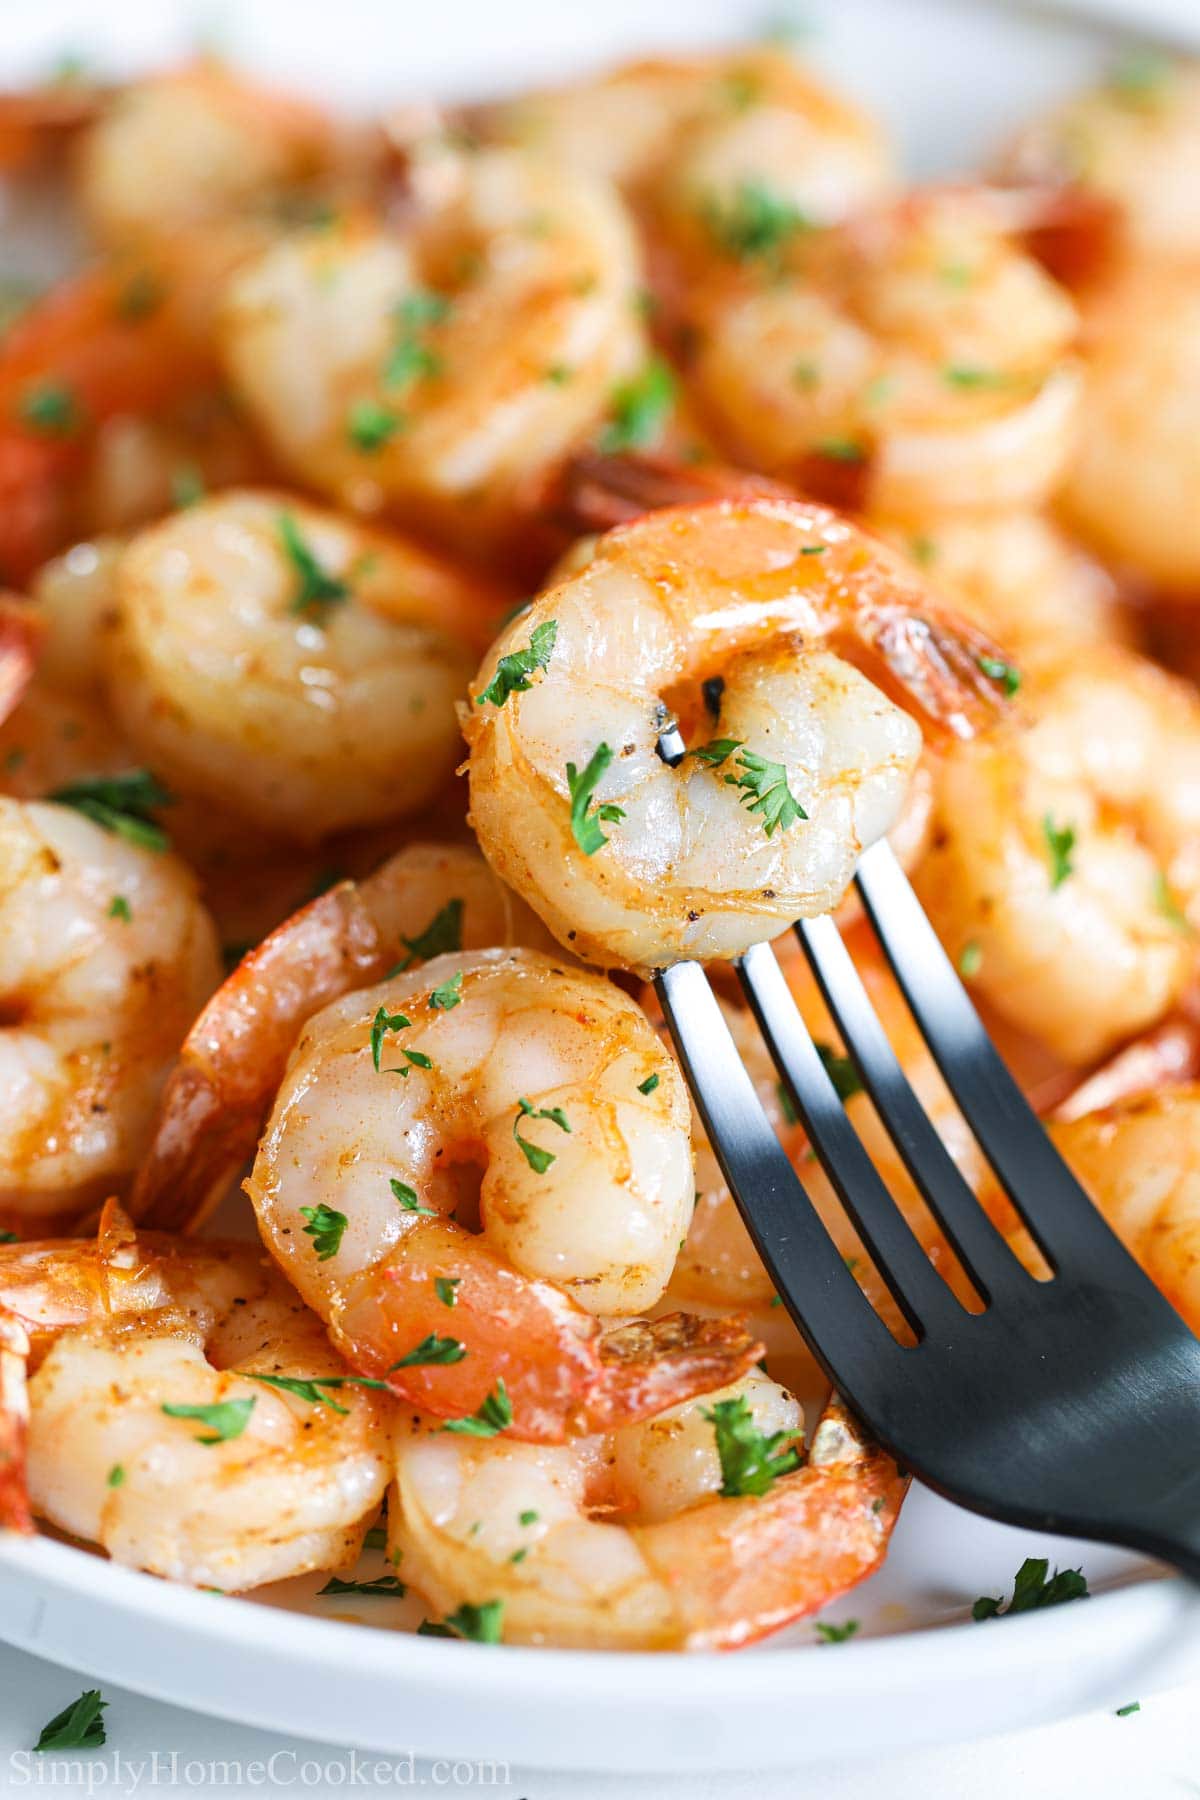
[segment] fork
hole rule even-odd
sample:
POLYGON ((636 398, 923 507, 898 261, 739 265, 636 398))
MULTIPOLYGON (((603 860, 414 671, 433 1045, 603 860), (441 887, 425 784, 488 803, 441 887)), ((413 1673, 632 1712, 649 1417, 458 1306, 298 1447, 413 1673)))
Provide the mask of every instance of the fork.
MULTIPOLYGON (((913 1180, 984 1304, 981 1312, 968 1311, 939 1275, 897 1207, 853 1127, 769 945, 754 946, 734 964, 745 995, 817 1158, 917 1341, 902 1346, 869 1303, 816 1212, 760 1103, 702 967, 687 961, 661 971, 655 984, 691 1090, 722 1172, 782 1301, 833 1384, 884 1447, 928 1486, 964 1507, 1010 1524, 1119 1544, 1151 1554, 1200 1581, 1200 1343, 1123 1246, 1069 1170, 1006 1068, 886 840, 861 855, 855 881, 870 923, 952 1096, 1052 1272, 1050 1280, 1028 1274, 964 1180, 903 1073, 832 917, 797 922, 795 932, 863 1085, 913 1180)), ((659 740, 664 760, 679 761, 684 742, 674 729, 659 740)))

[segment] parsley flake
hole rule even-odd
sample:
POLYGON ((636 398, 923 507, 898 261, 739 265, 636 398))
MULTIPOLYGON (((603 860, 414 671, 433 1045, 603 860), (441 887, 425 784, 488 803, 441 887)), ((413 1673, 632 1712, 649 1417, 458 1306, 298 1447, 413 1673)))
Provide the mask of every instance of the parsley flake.
POLYGON ((402 1030, 410 1027, 411 1021, 402 1013, 389 1014, 385 1005, 381 1004, 373 1019, 370 1036, 370 1043, 373 1066, 376 1072, 380 1072, 383 1040, 387 1033, 402 1030))
POLYGON ((439 1301, 448 1308, 453 1308, 457 1302, 456 1290, 462 1278, 439 1277, 434 1278, 435 1293, 439 1301))
POLYGON ((1087 1582, 1079 1569, 1057 1571, 1048 1579, 1048 1558, 1026 1558, 1014 1579, 1013 1594, 1007 1606, 998 1598, 984 1596, 976 1600, 972 1608, 972 1619, 981 1621, 1004 1615, 1035 1610, 1089 1596, 1087 1582))
POLYGON ((420 1205, 417 1193, 412 1187, 396 1178, 390 1178, 389 1184, 391 1191, 403 1210, 433 1217, 438 1216, 436 1209, 420 1205))
POLYGON ((119 1488, 125 1483, 126 1472, 122 1464, 114 1464, 109 1470, 106 1480, 106 1485, 110 1490, 119 1488))
POLYGON ((787 770, 784 764, 770 761, 747 749, 741 740, 727 738, 713 741, 689 753, 715 769, 736 756, 735 772, 724 776, 725 784, 742 790, 739 798, 752 814, 762 814, 764 832, 770 838, 776 829, 784 831, 799 820, 806 820, 808 815, 787 786, 787 770))
POLYGON ((106 1742, 106 1733, 100 1714, 109 1705, 101 1697, 100 1690, 85 1690, 74 1703, 63 1710, 43 1727, 33 1750, 38 1753, 74 1749, 97 1749, 106 1742))
POLYGON ((510 694, 527 691, 531 684, 529 678, 536 670, 546 670, 555 645, 558 626, 554 619, 543 622, 533 630, 528 648, 501 656, 491 682, 476 698, 476 704, 504 705, 510 694))
POLYGON ((21 400, 19 409, 22 420, 33 430, 43 436, 64 437, 72 435, 82 423, 82 413, 74 394, 67 385, 48 382, 27 390, 21 400))
POLYGON ((513 1421, 513 1409, 503 1378, 498 1378, 495 1390, 489 1393, 475 1413, 469 1417, 445 1421, 441 1428, 444 1432, 483 1438, 491 1438, 506 1429, 513 1421))
POLYGON ((645 1081, 637 1084, 637 1091, 644 1095, 648 1095, 655 1091, 660 1084, 660 1075, 656 1072, 647 1077, 645 1081))
POLYGON ((703 1409, 703 1417, 713 1424, 722 1474, 721 1495, 729 1497, 766 1495, 776 1479, 800 1467, 800 1455, 790 1433, 781 1431, 766 1435, 756 1427, 750 1405, 743 1394, 733 1398, 716 1402, 711 1409, 703 1409))
POLYGON ((15 1244, 21 1241, 17 1234, 9 1230, 0 1230, 0 1245, 15 1244))
POLYGON ((445 982, 435 987, 430 996, 427 1005, 429 1010, 442 1011, 450 1011, 461 1003, 463 975, 462 971, 458 971, 445 982))
POLYGON ((346 423, 347 436, 355 448, 368 454, 378 451, 401 429, 403 422, 401 415, 375 401, 364 399, 354 403, 349 410, 346 423))
POLYGON ((814 1046, 822 1064, 834 1087, 839 1099, 844 1103, 863 1090, 863 1085, 852 1059, 847 1056, 838 1054, 828 1043, 818 1042, 814 1046))
POLYGON ((855 1635, 860 1628, 860 1620, 851 1619, 839 1624, 816 1621, 813 1626, 823 1643, 831 1644, 843 1643, 855 1635))
POLYGON ((523 1097, 518 1099, 518 1113, 513 1125, 513 1136, 523 1153, 530 1167, 538 1174, 544 1174, 557 1159, 555 1154, 541 1148, 521 1136, 520 1127, 523 1119, 549 1120, 569 1135, 571 1127, 562 1108, 535 1109, 529 1101, 523 1097))
POLYGON ((1018 690, 1021 684, 1021 673, 1011 664, 1001 658, 981 654, 976 658, 977 666, 986 678, 1000 684, 1006 697, 1011 698, 1018 690))
POLYGON ((1069 824, 1060 828, 1056 827, 1052 816, 1048 811, 1042 818, 1042 830, 1051 865, 1051 891, 1057 890, 1074 872, 1074 865, 1071 860, 1071 855, 1076 843, 1076 830, 1069 824))
POLYGON ((502 1626, 504 1602, 498 1599, 476 1605, 466 1602, 439 1624, 425 1620, 418 1626, 418 1635, 441 1637, 457 1637, 478 1643, 497 1644, 502 1641, 502 1626))
POLYGON ((613 760, 613 752, 607 743, 601 742, 580 775, 572 761, 566 764, 567 783, 571 802, 570 824, 574 840, 586 856, 595 855, 609 840, 600 829, 600 821, 614 823, 626 818, 624 809, 611 803, 598 804, 594 812, 589 810, 594 790, 613 760))
POLYGON ((131 923, 133 916, 131 907, 127 898, 121 895, 115 895, 110 903, 107 916, 111 918, 118 918, 127 923, 131 923))
POLYGON ((982 947, 975 941, 969 941, 963 946, 958 959, 958 972, 966 979, 971 979, 979 972, 983 961, 982 947))
POLYGON ((424 931, 411 938, 402 936, 401 940, 409 952, 408 956, 390 971, 390 976, 404 972, 416 961, 428 961, 441 954, 456 953, 462 950, 462 929, 464 902, 461 898, 454 898, 436 914, 424 931))
POLYGON ((776 1092, 781 1112, 786 1123, 790 1126, 795 1126, 799 1121, 799 1115, 789 1092, 784 1083, 781 1081, 776 1084, 776 1092))
POLYGON ((78 811, 104 829, 142 848, 160 852, 170 847, 167 834, 150 816, 151 810, 172 804, 172 797, 147 770, 135 770, 121 774, 77 781, 52 791, 47 798, 78 811))
POLYGON ((811 229, 811 222, 791 201, 762 181, 746 180, 739 184, 732 198, 726 201, 711 199, 703 209, 703 220, 718 251, 727 258, 739 261, 777 261, 783 249, 797 234, 811 229))
POLYGON ((1166 874, 1162 869, 1156 871, 1153 890, 1156 909, 1172 925, 1177 929, 1188 934, 1192 934, 1192 927, 1187 916, 1173 896, 1166 874))
POLYGON ((403 1598, 407 1591, 405 1584, 394 1574, 386 1574, 367 1580, 346 1580, 333 1575, 323 1588, 317 1591, 317 1597, 352 1595, 362 1597, 384 1597, 403 1598))
POLYGON ((196 1441, 201 1444, 212 1445, 233 1440, 242 1436, 256 1403, 254 1397, 207 1404, 162 1404, 161 1411, 169 1417, 197 1421, 208 1428, 209 1435, 198 1435, 196 1441))
POLYGON ((670 365, 660 358, 652 358, 638 375, 616 387, 610 397, 609 405, 612 416, 600 434, 598 446, 603 454, 617 454, 649 446, 658 439, 674 404, 676 395, 676 379, 670 365))
POLYGON ((1140 1702, 1134 1701, 1123 1706, 1115 1710, 1115 1716, 1119 1718, 1123 1718, 1141 1711, 1140 1702))
POLYGON ((278 532, 281 545, 294 570, 296 586, 288 608, 292 614, 316 614, 349 598, 352 592, 347 583, 324 568, 301 533, 293 514, 283 511, 278 518, 278 532))
POLYGON ((330 1260, 337 1254, 345 1231, 349 1222, 345 1214, 321 1203, 314 1207, 300 1207, 300 1214, 307 1222, 303 1228, 305 1234, 312 1238, 314 1251, 320 1261, 330 1260))
POLYGON ((830 437, 815 441, 811 447, 815 454, 829 460, 849 465, 862 464, 866 459, 866 448, 856 440, 848 438, 830 437))
POLYGON ((461 1362, 468 1355, 465 1346, 458 1340, 451 1337, 440 1337, 435 1333, 430 1333, 416 1346, 392 1366, 392 1371, 411 1366, 440 1365, 450 1366, 461 1362))

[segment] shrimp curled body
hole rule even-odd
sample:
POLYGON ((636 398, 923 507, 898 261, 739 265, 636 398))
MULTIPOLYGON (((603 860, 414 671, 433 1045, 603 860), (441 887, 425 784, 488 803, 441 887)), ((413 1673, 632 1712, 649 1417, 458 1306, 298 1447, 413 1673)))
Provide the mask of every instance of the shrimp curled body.
POLYGON ((603 1331, 597 1315, 631 1319, 661 1297, 689 1222, 693 1197, 688 1108, 681 1075, 634 1002, 594 974, 569 972, 534 952, 483 951, 437 958, 418 971, 348 995, 310 1019, 295 1049, 247 1185, 265 1242, 353 1364, 437 1417, 468 1416, 497 1396, 511 1405, 513 1435, 543 1442, 646 1414, 729 1380, 760 1353, 733 1321, 711 1331, 679 1318, 603 1331), (481 1231, 474 1236, 454 1215, 471 1215, 476 1190, 481 1231), (429 1345, 447 1340, 453 1348, 433 1355, 429 1345))

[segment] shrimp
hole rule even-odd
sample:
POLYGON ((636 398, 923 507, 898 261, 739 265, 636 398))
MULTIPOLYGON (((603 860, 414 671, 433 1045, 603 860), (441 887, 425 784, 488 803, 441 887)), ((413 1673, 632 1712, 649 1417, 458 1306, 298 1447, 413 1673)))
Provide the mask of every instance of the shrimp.
POLYGON ((203 1009, 185 1039, 164 1094, 151 1146, 139 1169, 131 1203, 134 1216, 166 1229, 195 1229, 223 1194, 240 1165, 251 1155, 302 1026, 323 1007, 347 993, 377 982, 391 966, 418 964, 439 953, 519 944, 537 949, 552 942, 533 914, 501 884, 475 849, 414 842, 359 883, 343 882, 298 910, 246 956, 203 1009))
POLYGON ((877 124, 782 53, 759 47, 688 59, 647 61, 624 65, 601 77, 555 91, 525 95, 486 110, 477 121, 486 135, 617 183, 680 235, 693 231, 696 217, 706 207, 726 205, 747 189, 769 190, 779 206, 793 208, 810 220, 827 224, 880 197, 892 184, 891 157, 877 124))
POLYGON ((514 515, 524 516, 543 473, 601 426, 615 391, 647 358, 636 309, 637 257, 631 226, 606 186, 512 152, 496 151, 462 161, 448 196, 429 203, 404 236, 358 215, 317 234, 294 235, 243 270, 231 284, 223 316, 223 355, 235 388, 275 452, 302 479, 359 511, 385 511, 459 545, 486 549, 513 540, 514 515))
POLYGON ((471 818, 485 856, 569 948, 585 959, 647 971, 686 956, 729 957, 838 902, 862 849, 888 831, 900 812, 921 743, 917 725, 820 639, 855 642, 932 722, 965 733, 998 691, 981 673, 992 653, 970 630, 935 615, 920 584, 882 547, 825 509, 783 501, 746 500, 658 512, 607 534, 584 569, 538 597, 491 647, 462 716, 470 751, 471 818), (658 735, 700 684, 719 701, 711 736, 674 771, 655 753, 658 735))
POLYGON ((1144 585, 1177 599, 1180 604, 1194 604, 1200 585, 1200 520, 1195 503, 1200 465, 1193 425, 1200 399, 1200 297, 1193 270, 1149 265, 1113 281, 1093 301, 1087 315, 1087 368, 1079 446, 1065 480, 1062 498, 1066 518, 1098 552, 1144 585))
POLYGON ((220 977, 216 937, 188 871, 172 856, 141 847, 68 807, 2 798, 0 802, 0 1228, 57 1227, 73 1222, 81 1210, 127 1182, 148 1145, 156 1104, 172 1058, 194 1015, 220 977))
POLYGON ((222 220, 230 214, 265 206, 310 184, 333 164, 340 147, 339 135, 327 115, 311 103, 250 83, 215 62, 199 61, 120 89, 78 145, 76 194, 89 227, 102 242, 118 245, 222 220))
POLYGON ((629 1320, 655 1302, 664 1290, 690 1217, 693 1193, 686 1091, 679 1071, 635 1002, 603 979, 530 951, 485 950, 444 956, 332 1003, 308 1021, 293 1053, 246 1185, 266 1244, 352 1363, 437 1418, 480 1415, 510 1426, 516 1438, 545 1442, 645 1416, 737 1377, 762 1350, 736 1322, 673 1318, 604 1330, 599 1316, 629 1320), (476 1193, 481 1232, 474 1236, 454 1214, 471 1211, 476 1193))
POLYGON ((563 1446, 486 1443, 413 1429, 398 1437, 396 1497, 389 1509, 389 1542, 410 1581, 444 1614, 464 1605, 490 1607, 505 1642, 616 1649, 693 1650, 738 1648, 822 1607, 869 1575, 883 1558, 906 1484, 891 1460, 867 1439, 836 1402, 827 1406, 801 1463, 802 1418, 795 1400, 774 1382, 752 1371, 735 1384, 608 1435, 563 1446), (780 1458, 789 1444, 795 1453, 790 1470, 768 1478, 767 1492, 724 1491, 715 1422, 721 1407, 737 1410, 780 1458))
POLYGON ((136 1234, 115 1203, 108 1203, 95 1241, 52 1241, 0 1249, 0 1315, 26 1334, 31 1350, 24 1476, 32 1511, 60 1529, 101 1546, 115 1560, 188 1584, 238 1590, 354 1561, 389 1474, 390 1401, 352 1381, 315 1318, 254 1246, 136 1234))
POLYGON ((1181 996, 1195 969, 1200 829, 1200 705, 1188 687, 1130 651, 1104 646, 1067 648, 1055 663, 1039 664, 1022 688, 1022 712, 987 738, 948 750, 937 772, 932 848, 914 872, 914 885, 944 942, 973 986, 1000 1016, 1030 1033, 1068 1064, 1085 1066, 1160 1019, 1181 996))
POLYGON ((1033 506, 1044 500, 1060 479, 1072 443, 1080 380, 1071 353, 1078 325, 1072 300, 1014 241, 1002 213, 986 193, 930 191, 823 233, 777 223, 767 251, 729 215, 713 214, 712 230, 724 259, 689 301, 698 346, 691 367, 694 397, 729 455, 832 501, 850 501, 877 517, 904 520, 941 512, 1033 506))
POLYGON ((1071 97, 1022 130, 1001 161, 1000 174, 1008 180, 1060 190, 1093 206, 1094 231, 1101 236, 1101 248, 1120 263, 1195 256, 1200 243, 1200 63, 1175 61, 1156 51, 1136 51, 1119 60, 1101 85, 1071 97))
POLYGON ((1129 641, 1130 632, 1120 606, 1117 585, 1106 569, 1043 514, 1029 509, 972 515, 952 514, 920 520, 920 528, 888 529, 883 534, 911 556, 932 586, 957 612, 986 631, 1015 656, 1019 672, 1045 655, 1055 660, 1065 646, 1129 641))
POLYGON ((130 543, 117 569, 115 619, 105 653, 110 701, 138 754, 180 790, 230 808, 243 818, 299 842, 317 841, 333 831, 414 813, 435 796, 451 774, 459 749, 454 705, 470 670, 470 639, 488 641, 495 598, 485 582, 467 579, 425 551, 279 493, 238 491, 215 497, 142 532, 130 543))

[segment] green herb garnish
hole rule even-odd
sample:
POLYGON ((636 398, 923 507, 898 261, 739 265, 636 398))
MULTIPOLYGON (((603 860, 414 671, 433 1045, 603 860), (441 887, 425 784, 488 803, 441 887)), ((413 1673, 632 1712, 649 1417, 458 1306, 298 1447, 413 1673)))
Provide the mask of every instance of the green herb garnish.
POLYGON ((349 440, 355 448, 369 454, 379 450, 402 428, 403 422, 401 415, 375 401, 359 400, 352 405, 347 416, 346 429, 349 440))
POLYGON ((467 1350, 459 1340, 449 1337, 440 1337, 435 1333, 431 1333, 392 1366, 393 1370, 415 1366, 455 1365, 467 1357, 467 1350))
POLYGON ((1052 815, 1048 812, 1043 816, 1042 828, 1051 866, 1051 891, 1057 890, 1074 872, 1074 865, 1071 860, 1071 855, 1076 843, 1076 832, 1073 826, 1056 827, 1052 815))
POLYGON ((814 1046, 822 1064, 834 1087, 839 1099, 844 1103, 863 1090, 863 1085, 853 1061, 847 1056, 839 1054, 827 1043, 817 1042, 814 1046))
POLYGON ((495 1390, 489 1393, 475 1413, 469 1417, 446 1421, 441 1428, 445 1432, 484 1438, 491 1438, 506 1429, 513 1421, 512 1405, 503 1378, 498 1378, 495 1390))
POLYGON ((1029 1611, 1089 1596, 1087 1582, 1078 1568, 1058 1571, 1048 1578, 1048 1558, 1029 1558, 1024 1561, 1015 1578, 1012 1597, 1006 1607, 1001 1598, 983 1597, 976 1600, 972 1608, 972 1619, 981 1621, 1004 1615, 1029 1611))
POLYGON ((463 974, 460 970, 433 990, 427 1004, 429 1010, 450 1011, 461 1003, 463 974))
POLYGON ((741 261, 761 260, 777 262, 783 249, 797 234, 811 229, 811 222, 792 202, 762 181, 746 180, 739 184, 732 198, 726 201, 710 199, 702 211, 703 220, 718 251, 730 259, 741 261))
POLYGON ((428 961, 439 955, 459 952, 462 947, 462 929, 464 902, 461 898, 454 898, 438 912, 424 931, 411 938, 401 936, 401 940, 410 954, 389 973, 393 975, 404 972, 416 961, 428 961))
POLYGON ((101 1697, 100 1690, 85 1690, 74 1703, 63 1710, 43 1727, 33 1750, 38 1753, 74 1749, 96 1750, 106 1742, 106 1733, 100 1714, 109 1705, 101 1697))
POLYGON ((407 1591, 405 1584, 394 1574, 385 1574, 365 1581, 344 1579, 332 1575, 326 1585, 318 1591, 316 1597, 352 1595, 362 1597, 384 1597, 403 1598, 407 1591))
POLYGON ((127 923, 131 923, 133 916, 130 904, 126 897, 117 894, 110 903, 107 916, 111 918, 118 918, 127 923))
POLYGON ((207 1446, 234 1440, 242 1435, 256 1403, 254 1397, 207 1404, 163 1404, 160 1409, 166 1416, 187 1420, 195 1420, 208 1428, 209 1434, 197 1436, 196 1441, 207 1446))
POLYGON ((728 1497, 766 1494, 776 1479, 800 1467, 800 1454, 788 1432, 782 1431, 766 1435, 756 1427, 750 1405, 743 1394, 733 1398, 716 1402, 712 1408, 703 1410, 703 1417, 713 1424, 722 1474, 721 1495, 728 1497))
POLYGON ((456 1290, 462 1278, 448 1278, 439 1276, 434 1278, 435 1292, 439 1301, 448 1308, 453 1308, 457 1302, 456 1290))
POLYGON ((538 1174, 544 1174, 557 1159, 556 1155, 537 1146, 521 1136, 520 1127, 523 1119, 548 1120, 569 1135, 571 1127, 562 1108, 535 1109, 529 1101, 523 1097, 518 1099, 518 1113, 513 1125, 513 1136, 523 1153, 530 1167, 538 1174))
POLYGON ((555 645, 558 621, 552 619, 544 622, 533 630, 528 648, 501 656, 492 680, 484 690, 476 696, 476 703, 482 705, 488 703, 501 707, 512 693, 527 691, 531 684, 529 678, 536 670, 546 670, 555 645))
POLYGON ((736 755, 735 772, 724 776, 725 784, 743 790, 738 799, 748 804, 748 811, 762 815, 764 831, 769 838, 776 829, 785 830, 799 820, 807 820, 808 814, 788 789, 786 765, 772 762, 746 749, 743 741, 728 738, 713 741, 690 752, 715 770, 736 755))
POLYGON ((595 855, 609 840, 600 829, 600 821, 614 823, 626 818, 624 809, 612 803, 599 804, 593 812, 589 810, 594 790, 613 760, 613 752, 607 743, 601 742, 580 775, 573 762, 567 762, 566 771, 571 804, 570 820, 573 837, 585 855, 595 855))
POLYGON ((860 1620, 852 1619, 840 1624, 828 1623, 820 1621, 815 1621, 814 1628, 824 1643, 833 1644, 845 1642, 856 1634, 860 1628, 860 1620))
POLYGON ((82 424, 82 412, 72 390, 63 384, 45 383, 26 391, 21 400, 19 409, 21 418, 31 429, 44 436, 64 437, 72 435, 82 424))
POLYGON ((305 1234, 312 1238, 314 1251, 320 1261, 330 1260, 337 1254, 345 1231, 349 1222, 345 1214, 321 1203, 314 1207, 300 1207, 300 1214, 307 1222, 303 1228, 305 1234))
POLYGON ((289 604, 289 611, 294 614, 319 613, 350 598, 351 590, 347 583, 324 568, 301 533, 293 515, 284 511, 278 517, 278 529, 281 545, 293 568, 296 579, 295 590, 289 604))
POLYGON ((78 811, 104 829, 142 848, 160 852, 170 847, 167 834, 149 815, 153 809, 172 804, 172 796, 147 770, 135 770, 122 774, 83 780, 65 785, 51 792, 48 798, 78 811))
POLYGON ((660 358, 652 358, 638 375, 617 386, 610 396, 609 407, 612 416, 600 433, 598 447, 603 454, 617 454, 649 446, 657 440, 674 405, 676 394, 676 378, 669 364, 660 358))
POLYGON ((653 1073, 642 1082, 637 1085, 637 1092, 647 1096, 657 1089, 660 1083, 660 1077, 658 1073, 653 1073))
POLYGON ((985 677, 1000 684, 1006 697, 1013 697, 1021 685, 1021 674, 1014 666, 1003 659, 981 653, 976 660, 978 668, 985 677))

